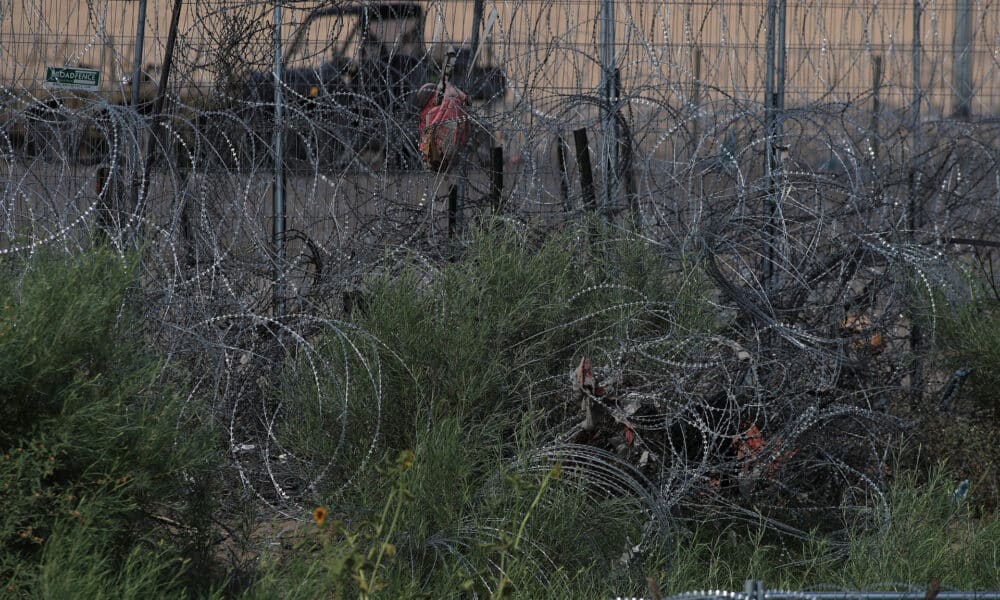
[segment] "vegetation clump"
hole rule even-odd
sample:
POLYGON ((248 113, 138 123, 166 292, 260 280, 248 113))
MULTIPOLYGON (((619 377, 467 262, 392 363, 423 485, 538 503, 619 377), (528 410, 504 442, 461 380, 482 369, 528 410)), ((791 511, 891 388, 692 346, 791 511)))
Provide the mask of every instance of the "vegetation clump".
POLYGON ((132 262, 100 249, 71 258, 46 252, 23 261, 7 257, 0 286, 0 535, 0 595, 7 597, 101 597, 144 598, 208 590, 212 583, 205 569, 210 549, 211 481, 218 466, 207 435, 197 416, 184 411, 178 382, 144 341, 134 306, 128 301, 135 274, 132 262))
MULTIPOLYGON (((237 541, 236 515, 217 496, 229 472, 219 457, 209 401, 180 391, 192 388, 176 365, 160 356, 140 316, 135 262, 97 248, 74 257, 42 254, 26 260, 6 259, 0 299, 0 583, 11 597, 575 598, 646 594, 648 580, 663 593, 709 588, 740 589, 745 578, 765 579, 769 587, 800 589, 823 584, 855 589, 894 580, 921 583, 940 577, 947 588, 1000 587, 992 562, 1000 546, 999 522, 977 505, 989 489, 978 480, 963 482, 931 460, 912 461, 912 444, 893 462, 884 499, 888 511, 854 514, 845 503, 839 537, 820 527, 798 535, 778 534, 771 525, 768 506, 758 506, 759 521, 713 511, 674 510, 670 530, 654 530, 642 499, 583 476, 579 456, 538 454, 555 443, 594 447, 604 434, 599 428, 569 440, 554 439, 553 432, 576 431, 583 414, 564 394, 581 356, 608 361, 622 352, 616 340, 710 337, 730 325, 715 303, 718 293, 695 261, 670 257, 648 241, 613 231, 599 231, 581 245, 574 230, 539 238, 510 224, 494 223, 467 241, 459 260, 430 268, 420 260, 406 261, 366 281, 367 301, 334 336, 318 331, 308 340, 311 353, 289 351, 261 387, 263 402, 278 407, 270 430, 315 486, 290 492, 303 508, 283 537, 268 537, 264 523, 251 523, 243 541, 253 557, 237 564, 224 553, 237 541), (300 377, 316 363, 328 369, 321 378, 300 377), (865 521, 874 514, 891 516, 876 528, 865 521), (344 401, 317 407, 318 397, 344 401), (359 370, 378 377, 348 377, 359 370)), ((973 320, 958 317, 943 324, 937 344, 944 370, 977 358, 953 341, 973 320)), ((754 424, 755 437, 731 442, 734 461, 763 460, 764 437, 754 424)), ((609 472, 627 468, 612 449, 596 452, 609 472)), ((714 489, 708 480, 691 488, 692 499, 714 489)), ((615 435, 632 441, 644 431, 617 428, 615 435)), ((807 451, 798 449, 779 455, 789 462, 807 451)))

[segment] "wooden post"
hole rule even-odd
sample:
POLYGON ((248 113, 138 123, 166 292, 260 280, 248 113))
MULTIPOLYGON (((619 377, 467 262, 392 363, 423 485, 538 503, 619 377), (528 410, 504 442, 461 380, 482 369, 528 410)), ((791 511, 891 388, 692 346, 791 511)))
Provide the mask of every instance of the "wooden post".
POLYGON ((448 207, 447 211, 448 219, 448 237, 450 241, 455 237, 458 225, 458 186, 454 184, 450 186, 448 200, 448 207))
POLYGON ((97 239, 100 243, 106 243, 110 238, 109 230, 112 224, 110 198, 113 192, 113 181, 109 180, 110 171, 107 166, 102 166, 97 169, 95 177, 95 193, 97 197, 96 219, 97 239))
POLYGON ((556 142, 557 140, 557 163, 560 179, 559 185, 565 211, 569 212, 572 208, 570 201, 569 190, 569 180, 566 163, 565 150, 565 143, 561 135, 557 135, 556 142))
POLYGON ((575 143, 578 168, 580 173, 581 189, 585 210, 593 212, 597 210, 597 201, 594 186, 592 167, 587 132, 585 128, 581 128, 574 131, 574 139, 575 143))
POLYGON ((504 182, 503 180, 504 158, 503 148, 500 146, 492 147, 491 154, 491 181, 490 196, 493 209, 495 214, 500 212, 502 208, 502 194, 504 182))

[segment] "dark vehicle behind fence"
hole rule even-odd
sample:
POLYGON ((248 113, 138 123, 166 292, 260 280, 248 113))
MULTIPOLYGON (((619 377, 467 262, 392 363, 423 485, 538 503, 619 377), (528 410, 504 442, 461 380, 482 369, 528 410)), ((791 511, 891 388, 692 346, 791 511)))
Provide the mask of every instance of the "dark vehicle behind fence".
MULTIPOLYGON (((294 25, 283 46, 283 86, 286 159, 292 168, 355 164, 362 166, 385 161, 393 168, 416 168, 420 163, 416 148, 417 109, 413 102, 416 89, 439 76, 440 60, 424 42, 425 12, 419 3, 358 3, 313 9, 294 25)), ((131 112, 133 78, 127 58, 132 49, 113 47, 109 37, 103 53, 85 55, 67 67, 100 69, 100 85, 92 89, 50 88, 40 80, 45 64, 63 64, 60 56, 42 54, 6 73, 0 84, 0 137, 15 150, 34 158, 64 157, 89 165, 105 162, 119 130, 136 128, 138 117, 147 119, 158 91, 159 65, 146 57, 140 80, 138 115, 131 112)), ((177 148, 171 150, 199 161, 215 161, 230 169, 240 162, 270 161, 274 127, 274 77, 269 62, 270 31, 264 25, 254 28, 245 43, 255 45, 249 74, 220 77, 200 68, 221 50, 206 40, 176 50, 186 56, 175 61, 165 109, 177 148)), ((469 67, 472 53, 459 42, 455 76, 473 100, 481 105, 503 100, 507 79, 501 69, 490 65, 469 67)), ((439 52, 448 42, 435 45, 439 52)))
MULTIPOLYGON (((424 14, 420 5, 412 3, 382 3, 367 5, 316 9, 300 24, 286 46, 282 81, 286 136, 286 160, 308 164, 384 160, 393 168, 415 168, 421 165, 416 142, 417 107, 414 94, 424 83, 440 79, 440 57, 434 57, 424 42, 424 14), (338 39, 322 39, 323 32, 342 32, 338 39), (319 64, 297 66, 305 61, 319 64)), ((470 65, 473 58, 468 47, 458 47, 451 79, 464 88, 472 101, 483 105, 502 100, 506 90, 506 78, 500 68, 489 65, 470 65)), ((274 97, 274 74, 270 71, 251 74, 244 95, 258 142, 268 143, 268 131, 273 131, 274 97)))

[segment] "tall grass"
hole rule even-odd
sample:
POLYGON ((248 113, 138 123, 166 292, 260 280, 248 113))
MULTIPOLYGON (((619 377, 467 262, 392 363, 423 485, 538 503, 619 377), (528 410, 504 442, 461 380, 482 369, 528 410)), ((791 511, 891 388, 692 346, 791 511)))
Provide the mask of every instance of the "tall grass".
POLYGON ((954 492, 959 483, 939 467, 926 474, 902 473, 891 486, 889 498, 893 521, 884 535, 856 534, 850 539, 846 555, 833 558, 828 551, 828 541, 819 536, 795 543, 771 539, 762 529, 741 525, 703 526, 688 533, 676 548, 670 570, 657 572, 658 578, 676 592, 694 589, 741 589, 745 578, 763 579, 771 589, 803 589, 824 585, 853 589, 879 589, 894 583, 925 585, 933 579, 940 579, 944 586, 959 589, 999 589, 1000 574, 995 567, 1000 556, 1000 520, 976 518, 969 509, 969 498, 956 502, 954 492))
POLYGON ((920 450, 906 459, 923 471, 938 462, 945 462, 955 477, 971 479, 979 491, 972 507, 980 514, 992 514, 1000 507, 1000 447, 996 442, 997 428, 1000 423, 1000 397, 996 394, 1000 381, 1000 303, 988 280, 971 277, 964 282, 966 288, 958 290, 970 299, 962 302, 949 301, 942 293, 935 296, 936 319, 930 320, 930 303, 921 295, 925 305, 923 319, 925 331, 932 331, 931 324, 936 325, 934 343, 928 350, 926 358, 930 374, 925 405, 915 411, 921 425, 912 433, 920 450))

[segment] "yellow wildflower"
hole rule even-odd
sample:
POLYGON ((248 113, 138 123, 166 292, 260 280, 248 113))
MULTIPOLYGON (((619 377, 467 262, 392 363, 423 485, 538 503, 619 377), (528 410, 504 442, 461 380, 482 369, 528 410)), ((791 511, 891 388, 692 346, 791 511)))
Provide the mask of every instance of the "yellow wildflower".
POLYGON ((400 454, 399 459, 399 463, 404 470, 411 468, 415 460, 415 456, 413 452, 409 450, 403 450, 400 454))

